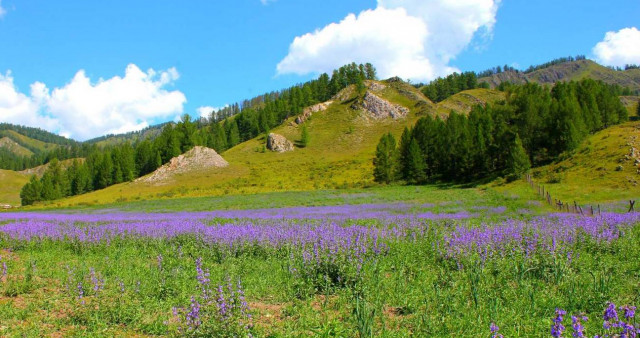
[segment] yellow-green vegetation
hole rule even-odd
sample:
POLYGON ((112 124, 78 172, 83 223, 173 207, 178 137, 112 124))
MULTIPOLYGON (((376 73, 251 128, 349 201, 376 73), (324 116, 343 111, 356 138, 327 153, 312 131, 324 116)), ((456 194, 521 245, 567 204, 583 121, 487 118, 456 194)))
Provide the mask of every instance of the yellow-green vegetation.
POLYGON ((4 148, 11 152, 12 153, 19 156, 30 156, 34 153, 33 152, 17 143, 8 137, 4 137, 0 138, 0 148, 4 148))
POLYGON ((5 136, 13 140, 18 143, 23 145, 29 148, 36 149, 40 151, 45 152, 55 149, 58 145, 52 143, 48 143, 25 136, 15 131, 11 130, 0 130, 0 136, 5 136))
POLYGON ((439 116, 446 116, 453 110, 462 114, 468 114, 475 105, 485 105, 489 103, 500 101, 505 99, 505 93, 500 91, 488 89, 478 88, 479 89, 474 89, 463 91, 453 95, 437 104, 437 112, 439 116))
MULTIPOLYGON (((264 147, 266 142, 264 134, 226 151, 221 155, 231 164, 226 168, 218 168, 177 175, 168 181, 151 183, 133 182, 113 186, 105 189, 59 201, 53 202, 52 206, 63 206, 110 203, 118 201, 125 201, 188 196, 202 196, 236 194, 248 194, 275 191, 298 191, 369 186, 373 184, 372 161, 380 135, 390 131, 398 138, 405 126, 413 125, 420 116, 432 111, 433 104, 412 86, 391 83, 375 94, 381 97, 411 109, 407 118, 378 120, 369 117, 360 109, 352 109, 359 99, 352 87, 341 92, 343 100, 337 100, 327 110, 315 113, 306 123, 311 139, 307 147, 284 153, 271 152, 264 147)), ((270 131, 284 136, 293 143, 299 141, 302 128, 294 123, 294 116, 280 126, 270 131)))
POLYGON ((27 183, 28 179, 28 176, 14 171, 4 170, 0 170, 0 204, 8 204, 14 206, 20 205, 20 190, 23 185, 27 183))
MULTIPOLYGON (((640 163, 640 122, 629 122, 624 124, 608 128, 591 136, 573 153, 566 155, 565 159, 549 165, 533 169, 531 173, 536 182, 546 187, 553 197, 565 201, 576 201, 580 203, 593 203, 636 198, 640 196, 640 177, 638 163, 640 163)), ((521 193, 530 189, 523 180, 499 187, 498 190, 521 193)))
POLYGON ((640 97, 636 96, 623 96, 619 98, 621 99, 621 101, 629 113, 629 116, 632 117, 638 116, 638 106, 640 102, 640 97))

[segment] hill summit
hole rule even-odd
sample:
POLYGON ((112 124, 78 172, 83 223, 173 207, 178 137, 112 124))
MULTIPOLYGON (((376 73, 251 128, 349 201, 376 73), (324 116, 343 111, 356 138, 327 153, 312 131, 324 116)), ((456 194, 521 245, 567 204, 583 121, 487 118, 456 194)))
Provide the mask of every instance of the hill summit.
POLYGON ((201 146, 197 146, 182 155, 173 158, 167 163, 159 168, 150 175, 138 179, 137 181, 141 182, 154 183, 163 181, 176 174, 213 168, 219 168, 226 167, 230 164, 213 149, 201 146))

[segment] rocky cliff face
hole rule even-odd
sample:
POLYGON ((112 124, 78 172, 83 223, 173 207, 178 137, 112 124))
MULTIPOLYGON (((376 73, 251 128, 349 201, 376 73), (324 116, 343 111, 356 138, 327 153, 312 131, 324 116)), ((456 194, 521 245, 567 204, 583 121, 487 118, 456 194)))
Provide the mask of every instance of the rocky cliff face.
POLYGON ((295 122, 299 125, 305 122, 315 113, 326 110, 333 102, 334 101, 326 101, 328 102, 321 103, 305 108, 302 114, 296 118, 295 122))
POLYGON ((282 153, 284 152, 293 151, 294 147, 293 143, 288 140, 283 136, 275 133, 269 133, 267 140, 267 149, 273 151, 282 153))
POLYGON ((405 117, 409 113, 409 109, 399 105, 393 104, 390 102, 381 98, 374 94, 368 91, 364 97, 363 103, 363 107, 368 116, 372 117, 375 119, 381 119, 388 118, 397 119, 405 117))

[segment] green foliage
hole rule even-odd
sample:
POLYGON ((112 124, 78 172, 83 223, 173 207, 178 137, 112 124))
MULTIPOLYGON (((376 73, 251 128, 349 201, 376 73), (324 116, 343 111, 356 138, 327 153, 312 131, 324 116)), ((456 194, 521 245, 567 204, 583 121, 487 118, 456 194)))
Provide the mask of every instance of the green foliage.
POLYGON ((394 137, 390 132, 381 137, 380 141, 376 149, 376 156, 373 162, 374 164, 374 181, 382 183, 390 183, 396 178, 397 162, 397 156, 396 141, 394 137))
POLYGON ((519 135, 516 134, 513 141, 512 145, 509 150, 509 157, 505 171, 505 175, 508 180, 515 180, 520 178, 530 169, 531 165, 529 158, 524 148, 520 139, 519 135))

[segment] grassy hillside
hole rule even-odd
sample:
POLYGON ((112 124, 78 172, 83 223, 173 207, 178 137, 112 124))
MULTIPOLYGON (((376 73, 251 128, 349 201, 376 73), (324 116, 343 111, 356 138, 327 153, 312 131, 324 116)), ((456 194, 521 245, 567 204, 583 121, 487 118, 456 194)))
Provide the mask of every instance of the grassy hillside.
POLYGON ((558 64, 534 71, 530 73, 516 73, 510 71, 492 75, 487 77, 480 78, 478 82, 487 82, 493 89, 503 82, 510 82, 520 84, 528 82, 536 82, 542 84, 552 84, 559 81, 575 81, 587 78, 591 78, 596 80, 600 80, 606 83, 619 85, 623 87, 627 87, 635 91, 640 91, 640 72, 637 70, 617 71, 600 65, 590 60, 580 60, 576 61, 568 62, 558 64))
MULTIPOLYGON (((597 133, 586 140, 573 155, 559 162, 531 170, 532 174, 537 182, 547 187, 554 197, 566 201, 575 201, 583 203, 626 200, 640 197, 640 139, 640 122, 629 122, 621 125, 612 127, 597 133)), ((521 181, 503 186, 499 189, 523 193, 528 192, 529 187, 521 181)))
POLYGON ((0 130, 0 136, 8 137, 17 143, 26 148, 30 149, 30 151, 45 152, 55 149, 59 145, 45 142, 39 140, 28 137, 17 132, 13 130, 0 130))
MULTIPOLYGON (((49 168, 50 163, 49 163, 32 168, 31 168, 18 172, 20 173, 28 176, 35 175, 39 177, 42 177, 47 169, 49 168)), ((61 161, 60 162, 61 167, 65 169, 69 167, 73 164, 73 161, 77 160, 81 162, 84 162, 84 158, 77 158, 75 159, 69 159, 61 161)))
POLYGON ((27 183, 29 177, 14 171, 0 170, 0 204, 20 205, 20 197, 19 193, 23 185, 27 183))
POLYGON ((1 138, 0 139, 0 148, 4 148, 11 152, 12 153, 19 156, 29 156, 33 155, 33 152, 17 143, 10 138, 8 137, 3 137, 1 138))
POLYGON ((473 107, 479 104, 484 105, 488 103, 504 100, 506 95, 502 92, 495 90, 478 88, 476 89, 463 91, 452 96, 437 104, 437 113, 441 116, 446 116, 454 109, 456 112, 466 114, 470 112, 473 107))
MULTIPOLYGON (((157 184, 134 182, 117 185, 103 190, 57 202, 54 204, 65 205, 107 203, 117 201, 186 196, 200 196, 255 193, 277 191, 308 190, 372 186, 372 161, 377 144, 381 135, 389 131, 399 137, 404 127, 414 124, 417 119, 425 114, 435 113, 433 104, 416 89, 409 85, 391 81, 383 89, 375 91, 376 95, 410 109, 408 117, 397 120, 374 120, 358 109, 358 98, 353 87, 344 90, 327 110, 316 113, 306 123, 311 139, 309 146, 305 148, 298 148, 288 153, 275 153, 265 149, 265 139, 264 134, 226 151, 222 155, 231 165, 226 168, 218 168, 174 176, 173 180, 157 184)), ((301 128, 294 123, 294 116, 272 132, 283 135, 292 142, 299 141, 301 128)))

